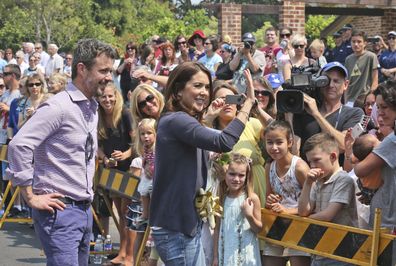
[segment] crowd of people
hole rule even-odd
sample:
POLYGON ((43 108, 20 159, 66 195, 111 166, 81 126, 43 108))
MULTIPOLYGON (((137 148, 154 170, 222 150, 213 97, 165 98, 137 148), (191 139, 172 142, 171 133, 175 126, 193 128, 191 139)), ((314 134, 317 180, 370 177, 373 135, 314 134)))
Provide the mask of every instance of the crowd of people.
POLYGON ((351 265, 346 263, 259 241, 257 235, 262 229, 261 208, 365 229, 372 228, 375 208, 382 208, 382 226, 395 234, 396 182, 396 159, 392 152, 396 145, 395 129, 396 109, 396 31, 389 31, 386 42, 381 36, 370 37, 348 24, 332 35, 337 46, 333 49, 327 47, 325 39, 310 40, 288 28, 267 28, 264 35, 265 47, 256 47, 256 36, 249 32, 243 34, 240 44, 232 43, 229 36, 206 36, 202 30, 196 30, 188 37, 179 34, 174 41, 155 35, 142 45, 128 41, 120 61, 113 47, 93 39, 80 40, 74 53, 58 54, 58 47, 51 43, 45 53, 42 43, 24 43, 22 51, 0 50, 0 107, 1 114, 0 144, 9 144, 8 163, 2 164, 3 190, 8 179, 15 186, 20 186, 23 197, 15 202, 10 216, 32 215, 35 229, 42 243, 49 265, 88 265, 89 240, 93 240, 90 206, 92 202, 107 235, 110 213, 103 202, 104 193, 111 198, 119 215, 120 250, 110 263, 114 265, 132 265, 143 237, 144 229, 149 225, 154 245, 151 249, 149 265, 157 265, 159 259, 167 265, 286 265, 289 260, 291 265, 351 265), (105 167, 131 173, 140 178, 138 190, 141 198, 132 200, 102 189, 92 190, 96 159, 105 167), (325 85, 303 89, 303 113, 283 113, 279 93, 293 89, 294 76, 308 69, 327 80, 325 85), (220 196, 218 203, 203 211, 198 202, 205 197, 215 201, 214 195, 220 196), (212 216, 215 209, 220 216, 212 216))

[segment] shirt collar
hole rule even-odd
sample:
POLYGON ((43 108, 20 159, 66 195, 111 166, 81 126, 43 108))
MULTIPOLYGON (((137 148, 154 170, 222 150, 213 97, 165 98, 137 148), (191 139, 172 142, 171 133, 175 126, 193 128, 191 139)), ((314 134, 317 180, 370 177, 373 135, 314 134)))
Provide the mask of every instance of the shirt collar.
POLYGON ((333 173, 329 179, 324 182, 324 184, 329 184, 335 181, 338 176, 338 173, 344 169, 341 167, 333 173))
POLYGON ((93 111, 96 111, 98 107, 98 103, 97 102, 94 98, 90 99, 89 99, 71 82, 69 82, 67 86, 66 90, 70 97, 73 102, 77 102, 88 101, 90 102, 90 106, 93 111))

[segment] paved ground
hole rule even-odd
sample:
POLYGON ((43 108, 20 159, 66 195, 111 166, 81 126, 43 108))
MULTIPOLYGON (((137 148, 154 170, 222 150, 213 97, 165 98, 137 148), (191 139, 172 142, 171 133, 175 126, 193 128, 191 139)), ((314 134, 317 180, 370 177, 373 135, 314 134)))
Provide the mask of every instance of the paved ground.
MULTIPOLYGON (((39 266, 45 266, 46 262, 45 257, 41 249, 41 246, 39 241, 35 234, 34 230, 28 224, 10 223, 5 223, 0 231, 0 266, 26 266, 30 265, 39 266)), ((110 231, 115 247, 117 247, 119 242, 119 237, 117 232, 113 223, 110 226, 110 231)))

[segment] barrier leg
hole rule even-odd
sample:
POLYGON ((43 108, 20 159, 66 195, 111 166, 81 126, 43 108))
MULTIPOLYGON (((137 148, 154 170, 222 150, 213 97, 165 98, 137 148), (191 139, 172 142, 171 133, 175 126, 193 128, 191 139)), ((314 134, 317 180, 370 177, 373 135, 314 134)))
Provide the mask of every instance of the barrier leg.
POLYGON ((104 229, 94 209, 92 205, 91 208, 94 220, 96 223, 101 233, 101 235, 104 235, 104 229))
POLYGON ((146 230, 145 229, 144 235, 139 248, 135 259, 134 260, 134 264, 135 266, 139 266, 141 262, 141 258, 142 258, 147 241, 151 230, 149 225, 147 225, 146 230))
MULTIPOLYGON (((113 210, 112 205, 110 202, 110 201, 107 196, 108 195, 103 195, 103 197, 105 201, 105 203, 114 221, 116 228, 118 229, 119 233, 121 233, 119 223, 115 215, 113 210)), ((120 219, 122 218, 121 216, 120 219)), ((119 215, 121 215, 120 213, 119 215)))
POLYGON ((371 252, 370 265, 377 265, 378 255, 379 244, 380 236, 381 228, 380 230, 381 222, 381 209, 377 208, 375 210, 374 224, 373 229, 371 252))
POLYGON ((11 182, 9 181, 6 188, 4 193, 3 196, 2 201, 0 203, 0 208, 1 210, 4 205, 6 200, 6 199, 8 195, 9 192, 10 194, 11 186, 11 182))
MULTIPOLYGON (((11 209, 16 198, 19 192, 20 188, 18 187, 16 187, 15 191, 10 201, 8 206, 6 208, 2 217, 0 221, 0 229, 2 228, 3 224, 6 219, 8 214, 9 214, 10 209, 11 209)), ((11 184, 10 182, 9 184, 11 184)))

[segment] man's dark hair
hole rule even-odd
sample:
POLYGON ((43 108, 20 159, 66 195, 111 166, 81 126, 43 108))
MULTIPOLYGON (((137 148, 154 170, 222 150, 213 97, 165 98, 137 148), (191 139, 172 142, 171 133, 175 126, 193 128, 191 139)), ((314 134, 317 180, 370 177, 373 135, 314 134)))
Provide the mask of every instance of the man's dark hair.
POLYGON ((96 58, 102 54, 104 54, 112 59, 115 59, 117 54, 114 48, 107 44, 95 39, 81 39, 78 43, 73 55, 72 72, 72 80, 77 76, 77 67, 78 63, 82 63, 88 68, 86 69, 91 69, 96 62, 96 58))
POLYGON ((368 38, 366 33, 364 31, 358 30, 353 30, 351 36, 351 37, 358 36, 362 37, 364 41, 367 41, 367 37, 368 38))
POLYGON ((21 71, 19 65, 15 64, 9 64, 4 67, 6 67, 10 70, 7 72, 10 72, 15 75, 16 80, 19 80, 21 77, 21 71))

